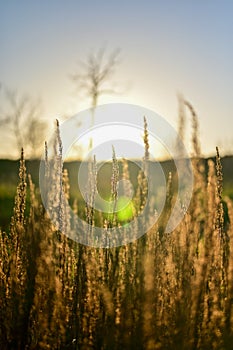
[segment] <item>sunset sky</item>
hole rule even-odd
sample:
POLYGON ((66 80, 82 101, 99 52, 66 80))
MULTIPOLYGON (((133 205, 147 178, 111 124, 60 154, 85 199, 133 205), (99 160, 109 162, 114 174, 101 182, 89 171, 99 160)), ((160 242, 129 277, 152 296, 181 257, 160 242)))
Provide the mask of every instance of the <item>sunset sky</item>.
MULTIPOLYGON (((233 1, 219 0, 123 1, 89 1, 70 0, 66 1, 54 0, 46 1, 13 0, 0 2, 0 81, 4 85, 35 96, 40 96, 43 101, 43 117, 51 126, 55 118, 62 120, 64 115, 71 115, 89 106, 89 100, 80 99, 80 95, 75 93, 74 86, 68 76, 78 70, 78 60, 84 60, 88 53, 106 45, 107 53, 116 48, 121 48, 121 62, 112 81, 124 92, 120 95, 102 98, 101 103, 116 102, 123 102, 140 105, 155 111, 166 119, 173 127, 177 126, 177 94, 182 93, 194 106, 199 116, 202 150, 205 155, 214 154, 215 146, 219 145, 223 153, 233 152, 233 1)), ((0 136, 1 140, 0 158, 14 156, 15 152, 7 137, 8 129, 1 126, 0 136)), ((190 125, 188 125, 186 141, 188 147, 190 142, 190 125)), ((0 118, 4 117, 1 108, 0 118)))

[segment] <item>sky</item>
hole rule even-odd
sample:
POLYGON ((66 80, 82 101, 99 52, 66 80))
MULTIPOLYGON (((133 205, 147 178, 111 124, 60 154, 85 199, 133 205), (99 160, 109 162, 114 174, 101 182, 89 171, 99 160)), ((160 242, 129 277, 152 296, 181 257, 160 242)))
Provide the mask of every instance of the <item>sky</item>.
MULTIPOLYGON (((233 109, 233 2, 229 0, 196 0, 114 1, 86 1, 72 0, 64 1, 58 0, 42 1, 16 0, 6 1, 0 0, 0 82, 9 88, 17 90, 19 94, 27 93, 36 98, 40 97, 43 103, 42 117, 48 122, 49 126, 46 137, 48 137, 55 119, 63 120, 68 115, 72 115, 90 106, 90 101, 77 92, 69 76, 81 69, 77 62, 86 58, 89 53, 105 46, 108 53, 117 48, 121 49, 121 61, 112 80, 123 93, 113 96, 104 96, 99 103, 117 102, 136 104, 155 111, 176 128, 178 116, 177 94, 181 93, 194 107, 199 117, 202 151, 204 155, 213 155, 217 144, 222 154, 233 153, 233 135, 232 131, 233 109)), ((16 147, 8 126, 1 125, 0 136, 1 140, 0 157, 17 157, 16 147)), ((190 116, 187 112, 186 144, 189 150, 191 137, 190 116)), ((4 95, 1 91, 0 118, 5 118, 4 95)))

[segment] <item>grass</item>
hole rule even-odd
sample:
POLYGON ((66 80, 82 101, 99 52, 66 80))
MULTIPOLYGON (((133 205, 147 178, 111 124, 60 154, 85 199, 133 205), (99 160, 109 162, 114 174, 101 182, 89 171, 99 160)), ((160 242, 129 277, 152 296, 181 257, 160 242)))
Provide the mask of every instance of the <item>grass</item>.
MULTIPOLYGON (((10 222, 13 210, 14 200, 18 178, 18 161, 4 160, 0 160, 0 207, 0 227, 5 230, 9 229, 10 222)), ((70 200, 72 204, 76 200, 78 200, 79 206, 84 209, 85 204, 81 194, 77 185, 77 174, 79 170, 80 162, 76 162, 68 162, 64 163, 64 168, 68 170, 70 185, 70 200)), ((111 190, 111 162, 104 164, 100 169, 97 176, 98 186, 98 190, 101 196, 106 199, 108 198, 111 190)), ((224 197, 230 197, 233 201, 233 182, 232 178, 233 160, 233 156, 226 156, 221 159, 224 171, 223 186, 223 191, 224 197)), ((38 178, 40 161, 36 160, 33 161, 29 160, 25 161, 28 172, 31 174, 33 181, 38 189, 39 183, 39 176, 38 178)), ((131 181, 135 190, 137 186, 138 166, 132 161, 128 160, 128 164, 131 181)), ((173 174, 175 171, 175 167, 173 162, 169 160, 160 162, 167 179, 170 170, 173 174)), ((208 159, 202 159, 207 165, 208 159)), ((120 161, 119 166, 122 172, 122 165, 120 161)), ((214 158, 209 158, 214 161, 214 158)))
MULTIPOLYGON (((167 193, 165 208, 159 221, 142 237, 126 245, 109 248, 94 248, 77 243, 60 232, 81 232, 83 227, 77 227, 61 201, 61 195, 70 201, 74 211, 90 223, 102 226, 107 232, 112 226, 117 227, 120 223, 117 216, 103 217, 98 211, 93 211, 91 205, 95 199, 97 174, 94 160, 91 164, 88 181, 91 191, 87 193, 87 204, 83 207, 71 195, 72 171, 64 171, 61 162, 61 142, 57 125, 56 157, 46 161, 48 166, 47 170, 54 181, 47 198, 50 204, 57 208, 53 218, 57 223, 60 231, 54 227, 41 203, 36 186, 28 172, 22 151, 13 212, 9 231, 0 231, 0 349, 188 349, 231 349, 233 340, 233 244, 233 204, 229 197, 223 197, 224 166, 217 150, 215 162, 210 159, 206 161, 198 157, 193 157, 194 187, 191 203, 183 220, 175 230, 168 234, 164 230, 174 199, 171 185, 167 193)), ((113 152, 113 162, 103 171, 105 184, 107 175, 109 183, 107 192, 103 185, 102 191, 117 202, 116 182, 121 175, 127 178, 131 175, 132 165, 118 163, 113 152)), ((138 171, 134 183, 136 216, 144 206, 147 188, 143 172, 138 171)), ((193 137, 195 149, 199 152, 198 139, 193 137)), ((133 234, 142 229, 139 224, 135 225, 133 234)), ((148 150, 148 144, 145 131, 145 156, 148 150)), ((176 177, 170 176, 169 180, 170 186, 176 177)))

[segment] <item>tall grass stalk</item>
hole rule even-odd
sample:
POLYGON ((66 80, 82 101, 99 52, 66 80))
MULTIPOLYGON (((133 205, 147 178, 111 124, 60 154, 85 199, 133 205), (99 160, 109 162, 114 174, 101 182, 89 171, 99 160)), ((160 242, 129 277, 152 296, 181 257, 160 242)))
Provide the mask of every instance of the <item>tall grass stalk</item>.
MULTIPOLYGON (((71 233, 76 237, 83 233, 83 226, 76 223, 70 216, 68 209, 70 202, 69 175, 62 162, 62 146, 58 122, 54 146, 54 155, 49 155, 46 148, 46 171, 48 183, 48 205, 56 209, 52 221, 43 209, 31 176, 27 174, 22 150, 19 168, 19 182, 16 195, 13 215, 9 232, 0 232, 0 349, 7 349, 202 349, 231 349, 233 340, 233 247, 233 207, 231 199, 223 197, 222 190, 223 171, 218 148, 215 162, 210 159, 205 167, 201 159, 199 146, 195 136, 193 140, 195 157, 193 162, 194 176, 193 198, 184 219, 174 231, 168 234, 164 232, 165 223, 159 221, 142 237, 126 245, 109 248, 95 248, 83 245, 72 240, 63 233, 71 233), (226 223, 226 212, 229 218, 226 223)), ((89 182, 90 192, 87 198, 86 216, 81 217, 92 227, 102 224, 107 236, 110 227, 120 227, 116 217, 110 215, 108 219, 93 209, 97 187, 97 164, 93 159, 89 173, 89 182)), ((138 176, 138 182, 134 202, 136 209, 135 216, 143 209, 147 193, 145 174, 142 170, 138 176)), ((119 165, 113 148, 111 188, 111 199, 115 210, 118 197, 119 165)), ((173 183, 174 174, 169 173, 164 219, 172 207, 174 198, 173 183)), ((148 161, 149 145, 146 120, 144 120, 144 129, 145 156, 143 162, 148 161)), ((123 161, 123 178, 130 179, 128 164, 123 161)), ((73 204, 75 214, 81 215, 78 201, 73 204)), ((142 228, 136 220, 133 225, 134 231, 132 235, 142 228)), ((191 109, 195 123, 196 115, 191 109)))

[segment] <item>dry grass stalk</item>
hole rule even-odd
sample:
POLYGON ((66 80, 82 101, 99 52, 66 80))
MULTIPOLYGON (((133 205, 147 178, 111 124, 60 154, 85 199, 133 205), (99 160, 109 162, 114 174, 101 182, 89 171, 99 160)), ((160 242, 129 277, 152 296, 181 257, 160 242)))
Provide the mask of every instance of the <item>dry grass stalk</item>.
MULTIPOLYGON (((208 172, 206 180, 203 164, 193 162, 195 180, 192 202, 181 224, 171 234, 165 234, 163 229, 156 224, 146 235, 125 246, 113 248, 93 248, 84 246, 69 239, 55 228, 42 209, 32 179, 28 176, 30 194, 27 201, 26 170, 22 152, 20 164, 20 177, 15 202, 15 207, 10 232, 0 232, 0 349, 86 349, 90 348, 107 349, 231 349, 233 337, 233 310, 232 306, 233 290, 233 253, 232 249, 233 231, 233 210, 232 201, 222 196, 222 169, 219 153, 217 149, 216 168, 212 161, 208 161, 208 172), (227 225, 223 220, 227 210, 230 221, 227 225)), ((56 212, 55 218, 63 230, 80 231, 82 227, 74 225, 60 196, 69 204, 69 176, 66 170, 62 171, 62 146, 58 129, 57 128, 54 159, 46 160, 49 175, 56 185, 50 187, 50 205, 62 210, 56 212)), ((113 151, 111 198, 115 204, 118 198, 119 167, 113 151)), ((146 194, 143 173, 139 172, 136 199, 138 203, 138 212, 143 209, 146 194)), ((91 192, 88 204, 93 207, 96 188, 96 165, 93 161, 90 170, 91 192)), ((171 173, 168 178, 167 205, 174 200, 171 173)), ((117 225, 116 220, 102 220, 104 228, 109 235, 109 225, 117 225)), ((130 179, 128 165, 123 163, 123 178, 130 179)), ((93 225, 97 219, 91 210, 87 217, 93 225)), ((141 229, 140 224, 135 222, 132 229, 136 232, 141 229)), ((145 156, 149 149, 145 141, 145 156)))

